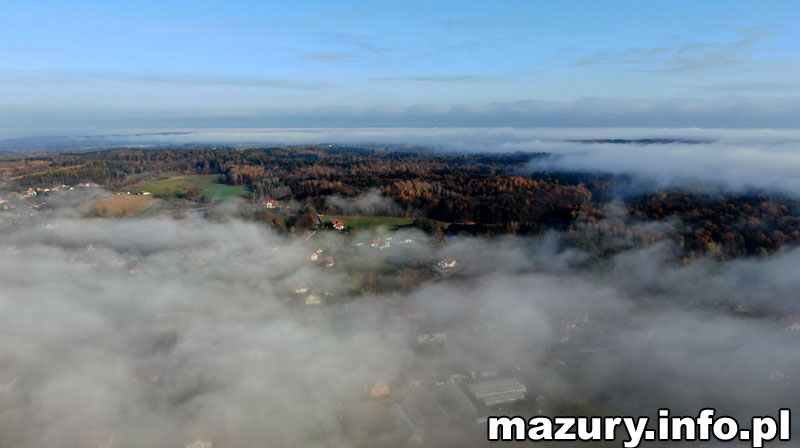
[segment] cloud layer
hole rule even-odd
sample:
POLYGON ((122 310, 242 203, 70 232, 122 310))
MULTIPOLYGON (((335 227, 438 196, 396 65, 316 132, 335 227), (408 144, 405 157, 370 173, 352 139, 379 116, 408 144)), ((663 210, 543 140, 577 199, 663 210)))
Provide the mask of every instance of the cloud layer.
MULTIPOLYGON (((513 366, 546 413, 571 402, 597 407, 597 412, 650 414, 660 406, 691 414, 708 405, 738 417, 776 412, 779 406, 799 406, 795 379, 800 351, 796 337, 777 316, 798 315, 799 280, 792 273, 800 258, 797 248, 769 259, 748 259, 724 264, 703 260, 690 265, 673 264, 669 245, 658 244, 627 252, 598 264, 587 255, 564 247, 556 233, 541 238, 465 239, 442 246, 418 233, 393 235, 416 240, 401 250, 351 249, 351 245, 374 237, 366 234, 342 241, 340 234, 322 232, 310 241, 282 238, 260 224, 225 218, 207 220, 160 217, 120 220, 82 218, 67 201, 63 207, 14 223, 7 213, 0 216, 3 232, 0 239, 0 376, 9 387, 0 394, 0 446, 73 447, 82 438, 112 433, 121 446, 183 446, 196 438, 216 438, 231 446, 353 445, 352 433, 343 430, 341 415, 371 402, 363 390, 381 379, 391 382, 395 399, 413 396, 408 378, 422 378, 424 390, 435 391, 434 379, 460 369, 490 370, 513 366), (457 272, 408 288, 401 274, 384 274, 383 281, 398 285, 386 294, 358 293, 358 265, 365 273, 400 254, 425 267, 448 255, 459 260, 457 272), (414 347, 415 325, 388 317, 400 309, 423 311, 426 324, 447 333, 447 343, 432 355, 414 347), (336 267, 323 269, 308 259, 318 246, 336 256, 336 267), (322 296, 323 304, 307 306, 303 287, 322 296)), ((434 421, 446 441, 475 429, 482 441, 483 429, 469 418, 434 421)))
MULTIPOLYGON (((780 81, 758 80, 715 85, 710 88, 723 94, 714 99, 693 95, 669 98, 592 97, 570 100, 475 100, 471 103, 427 100, 423 97, 411 103, 386 101, 378 104, 352 105, 325 81, 312 81, 301 79, 221 76, 159 75, 112 73, 67 74, 60 76, 32 73, 2 75, 8 95, 17 93, 20 83, 29 78, 50 80, 48 84, 36 89, 22 101, 0 104, 0 115, 7 128, 51 132, 55 129, 90 129, 188 127, 192 128, 257 127, 462 127, 468 126, 563 127, 663 127, 746 128, 796 128, 800 99, 780 81), (89 81, 102 83, 103 91, 118 91, 122 82, 134 82, 130 88, 122 89, 123 97, 112 100, 107 96, 89 92, 89 81), (213 95, 226 97, 230 103, 208 108, 209 85, 224 85, 230 91, 213 95), (325 103, 313 106, 297 95, 314 95, 327 92, 325 103), (82 91, 53 103, 67 84, 82 91), (276 98, 293 101, 285 107, 269 106, 276 98), (153 98, 174 98, 169 104, 155 104, 153 98), (766 88, 769 92, 740 96, 739 92, 754 92, 766 88), (260 87, 259 92, 252 92, 252 87, 260 87), (85 96, 86 101, 74 101, 85 96)), ((480 82, 489 86, 498 82, 494 78, 472 74, 411 76, 391 81, 403 83, 402 88, 392 90, 399 98, 409 82, 413 82, 417 93, 440 90, 445 83, 458 91, 484 91, 473 87, 480 82)), ((376 78, 364 87, 385 87, 389 82, 383 78, 376 78)), ((324 61, 348 56, 332 54, 314 56, 324 61)))

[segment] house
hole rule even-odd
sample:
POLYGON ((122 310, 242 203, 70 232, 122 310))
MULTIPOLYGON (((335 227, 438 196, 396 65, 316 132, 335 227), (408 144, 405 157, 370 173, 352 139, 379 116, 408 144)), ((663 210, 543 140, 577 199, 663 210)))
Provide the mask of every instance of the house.
POLYGON ((334 263, 334 258, 331 256, 326 256, 323 261, 326 267, 334 267, 335 261, 334 263))
POLYGON ((375 398, 379 398, 388 397, 391 393, 390 385, 385 381, 381 380, 383 381, 379 381, 372 386, 370 390, 370 397, 375 398))
POLYGON ((319 296, 315 293, 313 292, 307 296, 305 300, 305 305, 308 306, 314 306, 319 305, 321 304, 321 300, 319 296))
POLYGON ((445 342, 447 338, 446 332, 432 332, 430 333, 422 333, 417 335, 417 343, 420 345, 424 345, 445 342))
POLYGON ((272 199, 269 200, 265 201, 264 200, 263 205, 268 209, 276 209, 278 208, 278 204, 276 200, 272 199))
POLYGON ((311 254, 310 259, 312 261, 318 261, 323 253, 324 252, 323 249, 319 248, 320 249, 317 249, 311 254))
POLYGON ((440 269, 451 269, 455 267, 457 263, 456 259, 452 257, 447 257, 439 262, 437 265, 440 269))
POLYGON ((374 239, 372 240, 370 245, 371 247, 375 247, 381 250, 392 247, 391 246, 391 242, 392 238, 391 237, 387 238, 382 238, 374 239))
POLYGON ((343 230, 345 229, 345 224, 341 221, 335 220, 331 222, 333 229, 342 231, 343 230))

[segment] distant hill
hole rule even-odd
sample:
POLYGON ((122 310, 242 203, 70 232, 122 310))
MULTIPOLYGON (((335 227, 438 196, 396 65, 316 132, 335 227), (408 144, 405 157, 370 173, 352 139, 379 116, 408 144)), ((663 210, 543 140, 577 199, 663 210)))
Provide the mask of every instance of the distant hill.
POLYGON ((706 140, 686 139, 664 138, 646 138, 644 139, 582 139, 566 140, 567 142, 571 142, 589 144, 638 144, 642 145, 657 144, 673 144, 677 143, 682 144, 707 144, 712 142, 706 140))
MULTIPOLYGON (((625 193, 631 184, 628 177, 604 173, 538 171, 532 161, 553 156, 546 153, 448 153, 432 151, 323 145, 298 147, 258 147, 239 150, 216 148, 130 149, 0 157, 0 178, 6 179, 6 190, 24 191, 93 182, 113 191, 147 191, 160 200, 203 203, 240 196, 259 211, 252 216, 290 231, 312 227, 317 212, 344 221, 347 226, 364 228, 379 222, 388 226, 415 224, 436 231, 439 223, 449 223, 449 232, 488 235, 511 234, 536 234, 551 230, 565 231, 575 245, 589 251, 611 252, 662 239, 671 239, 680 255, 687 260, 707 254, 721 259, 774 253, 786 246, 800 244, 800 201, 760 191, 731 194, 716 189, 688 188, 625 193), (277 209, 261 206, 272 199, 283 205, 277 209)), ((144 199, 123 199, 137 204, 104 204, 109 212, 139 213, 144 199)), ((587 143, 661 144, 686 140, 646 139, 642 140, 586 140, 587 143)))

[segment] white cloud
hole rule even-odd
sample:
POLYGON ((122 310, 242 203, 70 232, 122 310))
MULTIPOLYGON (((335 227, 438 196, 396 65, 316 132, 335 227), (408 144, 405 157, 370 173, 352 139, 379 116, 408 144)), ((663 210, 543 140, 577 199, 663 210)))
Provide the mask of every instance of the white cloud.
MULTIPOLYGON (((310 446, 324 441, 346 443, 339 411, 364 402, 364 386, 383 378, 393 382, 397 399, 404 397, 407 375, 428 379, 457 367, 485 369, 517 365, 532 394, 551 402, 598 402, 610 412, 651 413, 660 406, 691 414, 708 405, 739 417, 799 405, 793 373, 800 355, 796 338, 772 318, 736 318, 718 309, 720 301, 748 304, 765 311, 792 312, 800 280, 790 274, 800 255, 796 249, 766 260, 745 260, 725 264, 704 260, 688 266, 670 264, 663 244, 633 250, 586 270, 584 256, 563 248, 556 233, 542 238, 467 239, 441 246, 419 234, 409 254, 427 263, 448 255, 458 258, 459 275, 382 296, 355 296, 350 275, 344 270, 313 267, 307 258, 316 246, 339 247, 338 239, 291 240, 253 222, 155 218, 109 220, 82 218, 68 205, 17 225, 4 221, 0 244, 0 379, 18 378, 13 388, 0 394, 0 421, 14 422, 0 430, 0 446, 71 446, 86 429, 110 428, 120 444, 156 446, 185 443, 202 433, 234 438, 236 446, 262 446, 266 443, 310 446), (409 344, 413 328, 385 317, 396 306, 420 307, 430 321, 448 330, 448 343, 434 355, 417 353, 409 344), (287 300, 299 283, 347 295, 348 306, 326 304, 317 313, 287 300), (581 331, 566 330, 568 321, 587 316, 581 331), (560 343, 565 335, 582 342, 575 346, 560 343)), ((444 438, 474 426, 473 417, 458 423, 449 418, 437 422, 444 438)), ((361 255, 344 250, 337 254, 338 264, 361 255)), ((379 262, 365 256, 366 269, 379 262)))

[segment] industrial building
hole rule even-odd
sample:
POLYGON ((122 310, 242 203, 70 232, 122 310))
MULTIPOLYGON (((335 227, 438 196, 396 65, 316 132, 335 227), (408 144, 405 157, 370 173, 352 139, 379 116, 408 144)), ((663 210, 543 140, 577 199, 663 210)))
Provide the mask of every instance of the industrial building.
POLYGON ((475 398, 485 406, 493 406, 503 404, 511 403, 525 399, 524 394, 527 390, 525 385, 519 382, 518 378, 507 378, 505 379, 496 379, 472 383, 467 385, 468 390, 473 394, 475 398))

